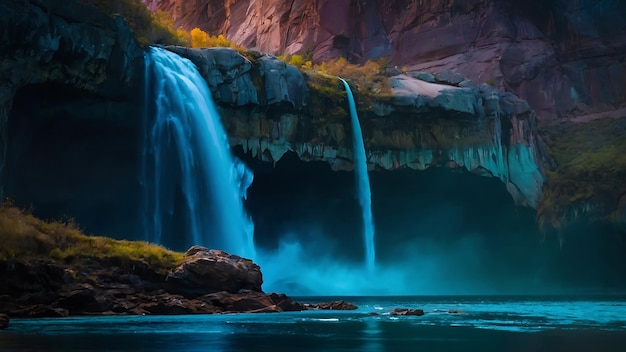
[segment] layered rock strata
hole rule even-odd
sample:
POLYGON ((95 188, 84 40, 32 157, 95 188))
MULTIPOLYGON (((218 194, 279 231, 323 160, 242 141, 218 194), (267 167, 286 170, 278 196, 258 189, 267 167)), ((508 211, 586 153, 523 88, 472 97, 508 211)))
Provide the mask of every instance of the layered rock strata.
MULTIPOLYGON (((480 85, 452 74, 431 79, 425 72, 411 72, 388 77, 392 87, 391 96, 377 97, 367 106, 359 105, 369 168, 394 169, 408 167, 421 170, 433 166, 463 167, 472 172, 500 178, 506 185, 518 204, 534 207, 538 201, 543 181, 542 171, 550 160, 536 131, 536 116, 528 104, 509 93, 504 93, 485 84, 480 85)), ((350 121, 345 94, 338 79, 313 72, 302 72, 269 55, 259 54, 249 59, 233 50, 224 48, 195 49, 167 47, 171 50, 193 61, 207 81, 221 112, 232 146, 241 145, 245 152, 261 160, 275 163, 288 151, 295 151, 302 160, 320 160, 328 162, 336 170, 349 170, 354 167, 351 146, 350 121), (321 78, 328 88, 338 93, 338 99, 323 95, 317 83, 321 78)))
POLYGON ((625 81, 626 33, 622 24, 626 19, 626 5, 618 0, 579 0, 575 1, 557 0, 541 1, 483 0, 455 1, 451 0, 419 1, 403 1, 395 0, 369 1, 235 0, 219 2, 200 0, 192 4, 179 0, 145 0, 154 10, 161 9, 170 13, 178 24, 188 28, 198 27, 212 34, 222 33, 232 40, 247 47, 274 54, 300 54, 318 61, 344 57, 355 63, 384 57, 393 65, 439 73, 450 69, 478 82, 490 82, 525 99, 543 118, 578 114, 582 111, 608 111, 626 103, 626 98, 621 82, 625 81))

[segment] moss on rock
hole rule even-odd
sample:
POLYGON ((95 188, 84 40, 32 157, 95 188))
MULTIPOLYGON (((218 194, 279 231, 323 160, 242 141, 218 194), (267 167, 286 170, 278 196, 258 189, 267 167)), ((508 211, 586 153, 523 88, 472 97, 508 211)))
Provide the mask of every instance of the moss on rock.
POLYGON ((548 181, 544 188, 543 196, 538 209, 538 218, 543 227, 548 224, 557 229, 575 220, 579 216, 585 214, 591 220, 622 222, 626 219, 616 218, 616 208, 620 195, 626 192, 626 117, 616 119, 607 117, 584 122, 566 122, 556 125, 544 127, 544 138, 547 142, 551 154, 559 165, 555 169, 547 172, 548 181))
POLYGON ((157 245, 141 241, 114 240, 110 238, 98 236, 87 236, 71 220, 66 222, 52 221, 43 221, 23 211, 6 203, 0 206, 0 261, 13 260, 18 259, 24 261, 48 258, 53 262, 74 263, 79 264, 81 260, 88 259, 112 260, 123 263, 144 262, 158 272, 166 273, 180 263, 183 258, 183 253, 174 252, 157 245))

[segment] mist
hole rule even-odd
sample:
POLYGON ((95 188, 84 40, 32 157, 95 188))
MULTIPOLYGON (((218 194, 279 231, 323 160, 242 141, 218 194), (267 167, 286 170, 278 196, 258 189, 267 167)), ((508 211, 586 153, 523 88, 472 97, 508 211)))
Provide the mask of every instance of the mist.
POLYGON ((264 277, 263 290, 299 296, 439 295, 512 294, 545 293, 558 288, 549 275, 550 253, 558 249, 556 242, 545 238, 537 229, 533 210, 516 207, 502 182, 498 179, 474 175, 464 171, 445 169, 378 171, 370 172, 375 233, 376 265, 372 271, 366 268, 360 209, 354 192, 354 173, 331 171, 324 163, 304 162, 288 156, 270 169, 255 170, 255 180, 249 190, 248 208, 255 224, 255 241, 257 245, 257 259, 264 277))

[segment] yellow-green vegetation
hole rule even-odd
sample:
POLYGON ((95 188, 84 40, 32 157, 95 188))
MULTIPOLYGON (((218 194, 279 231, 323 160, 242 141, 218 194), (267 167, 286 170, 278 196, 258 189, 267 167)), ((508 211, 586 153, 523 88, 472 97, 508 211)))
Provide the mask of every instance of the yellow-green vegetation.
POLYGON ((34 260, 46 258, 54 262, 62 262, 79 261, 86 258, 99 259, 115 259, 123 263, 142 261, 152 266, 156 271, 167 271, 173 268, 182 261, 183 254, 171 251, 157 245, 139 241, 115 240, 107 237, 87 236, 73 222, 44 221, 37 218, 8 204, 2 204, 0 208, 0 260, 34 260))
MULTIPOLYGON (((377 61, 369 60, 362 65, 351 64, 345 58, 341 57, 315 64, 307 58, 300 55, 288 55, 277 57, 280 59, 299 68, 311 77, 315 77, 318 72, 324 75, 338 76, 350 81, 351 85, 356 88, 355 99, 357 99, 359 108, 365 110, 370 108, 373 101, 376 100, 389 98, 392 92, 390 83, 384 72, 388 65, 387 59, 382 58, 377 61)), ((327 91, 331 85, 327 84, 324 79, 315 79, 309 81, 309 88, 314 91, 318 90, 321 95, 334 98, 334 95, 327 91)), ((339 89, 343 91, 343 86, 339 85, 339 89)))
POLYGON ((347 96, 343 85, 336 77, 314 71, 306 71, 304 73, 309 92, 309 107, 311 115, 319 117, 319 122, 325 123, 334 121, 345 120, 348 115, 347 106, 347 96))
POLYGON ((110 15, 121 15, 134 33, 139 42, 143 45, 153 44, 189 45, 189 33, 183 30, 174 28, 174 22, 166 12, 160 10, 153 14, 140 0, 79 0, 79 2, 95 7, 101 11, 110 15))
POLYGON ((190 44, 192 48, 226 47, 232 48, 238 51, 244 51, 247 49, 245 47, 238 45, 233 42, 229 40, 222 34, 216 36, 214 35, 210 35, 204 31, 196 27, 190 31, 190 44))
POLYGON ((538 213, 545 221, 550 220, 554 227, 559 227, 561 222, 556 214, 564 214, 566 210, 573 206, 580 206, 587 202, 598 204, 614 204, 621 193, 626 191, 626 118, 601 118, 586 122, 568 122, 543 128, 544 138, 548 145, 550 154, 554 157, 558 164, 557 168, 548 172, 548 181, 544 190, 544 198, 539 206, 538 213))
POLYGON ((361 94, 368 95, 378 95, 391 94, 391 87, 388 78, 383 74, 387 64, 385 59, 381 59, 379 62, 369 61, 362 65, 357 65, 351 64, 344 58, 340 57, 335 59, 323 62, 318 65, 314 65, 313 69, 317 71, 351 80, 361 94))

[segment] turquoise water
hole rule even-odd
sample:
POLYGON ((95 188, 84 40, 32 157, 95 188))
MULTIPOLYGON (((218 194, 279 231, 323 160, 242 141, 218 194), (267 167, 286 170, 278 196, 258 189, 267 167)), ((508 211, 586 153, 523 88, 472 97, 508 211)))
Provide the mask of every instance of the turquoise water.
MULTIPOLYGON (((13 319, 9 329, 0 332, 0 351, 622 351, 626 350, 626 299, 610 297, 579 298, 549 297, 352 297, 344 298, 360 306, 357 311, 313 311, 282 313, 167 316, 130 316, 80 317, 48 319, 13 319), (426 312, 422 317, 392 316, 387 312, 396 307, 419 308, 426 312)), ((338 297, 299 298, 303 302, 316 302, 334 300, 338 297)))

